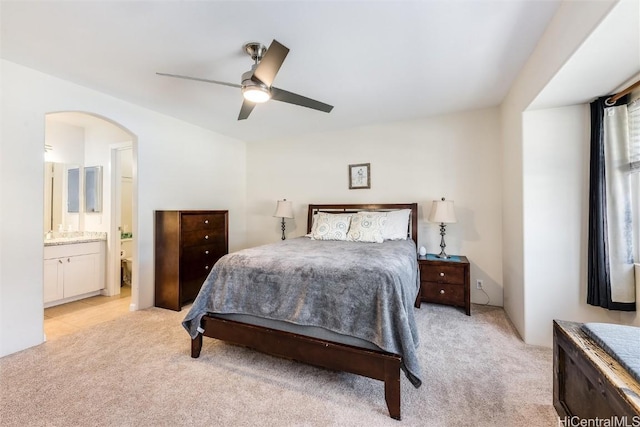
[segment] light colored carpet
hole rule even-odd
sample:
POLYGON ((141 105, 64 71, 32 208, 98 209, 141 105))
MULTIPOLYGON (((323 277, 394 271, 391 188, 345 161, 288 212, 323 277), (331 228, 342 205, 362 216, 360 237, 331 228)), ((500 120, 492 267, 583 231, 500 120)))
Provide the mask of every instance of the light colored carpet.
POLYGON ((424 304, 416 311, 422 342, 419 352, 423 368, 423 386, 417 390, 402 376, 402 422, 388 418, 381 382, 349 374, 329 371, 274 357, 206 338, 199 360, 190 358, 190 340, 180 323, 185 314, 156 308, 131 313, 87 331, 53 340, 34 348, 0 359, 0 426, 331 426, 557 426, 557 418, 552 405, 552 353, 550 349, 528 346, 521 341, 501 308, 473 305, 471 317, 452 307, 424 304))

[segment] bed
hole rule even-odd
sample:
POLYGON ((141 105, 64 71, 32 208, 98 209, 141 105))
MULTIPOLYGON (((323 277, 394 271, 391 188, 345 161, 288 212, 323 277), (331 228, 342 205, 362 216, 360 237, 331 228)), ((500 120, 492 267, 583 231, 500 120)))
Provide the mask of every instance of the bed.
POLYGON ((182 324, 191 336, 191 357, 198 358, 201 351, 203 336, 211 337, 273 355, 333 370, 343 371, 383 381, 385 400, 390 417, 400 420, 401 416, 400 381, 401 370, 415 387, 421 386, 420 369, 416 350, 419 343, 413 308, 419 289, 416 249, 417 229, 417 203, 407 204, 336 204, 309 205, 307 231, 311 233, 316 216, 325 218, 328 214, 353 215, 355 228, 356 212, 387 212, 389 216, 403 212, 408 214, 405 240, 386 240, 381 243, 365 243, 349 241, 321 240, 300 237, 236 252, 222 258, 216 263, 182 324))
MULTIPOLYGON (((591 324, 554 320, 553 325, 553 361, 554 369, 553 392, 553 404, 561 419, 577 422, 581 420, 608 420, 612 422, 625 422, 616 425, 639 425, 640 421, 640 383, 637 376, 624 367, 625 362, 609 351, 605 341, 602 345, 598 338, 589 333, 589 326, 604 326, 600 324, 591 324)), ((636 336, 628 344, 628 351, 636 355, 640 348, 640 341, 636 336)), ((575 423, 571 425, 587 425, 575 423)))

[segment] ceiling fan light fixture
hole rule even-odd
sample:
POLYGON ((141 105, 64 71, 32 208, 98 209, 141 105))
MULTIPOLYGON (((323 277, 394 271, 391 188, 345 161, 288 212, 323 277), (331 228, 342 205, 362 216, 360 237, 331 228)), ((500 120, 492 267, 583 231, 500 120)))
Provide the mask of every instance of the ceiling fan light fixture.
POLYGON ((263 103, 267 101, 272 97, 268 89, 259 85, 252 85, 250 86, 243 86, 242 89, 243 97, 248 101, 255 103, 263 103))
POLYGON ((241 89, 243 100, 238 119, 245 121, 258 103, 265 103, 271 99, 328 113, 332 110, 333 106, 290 92, 271 86, 285 59, 289 52, 288 48, 274 39, 268 48, 257 42, 251 42, 244 45, 245 52, 250 55, 254 62, 250 70, 243 73, 239 84, 183 75, 164 73, 155 73, 159 75, 183 79, 199 81, 232 87, 241 89))

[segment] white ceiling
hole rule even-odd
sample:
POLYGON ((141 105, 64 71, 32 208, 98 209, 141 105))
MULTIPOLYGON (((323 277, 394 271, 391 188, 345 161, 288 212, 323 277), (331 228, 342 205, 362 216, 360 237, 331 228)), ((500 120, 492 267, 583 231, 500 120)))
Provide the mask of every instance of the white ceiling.
POLYGON ((408 119, 499 105, 557 8, 560 0, 296 1, 78 1, 1 1, 0 6, 1 43, 0 50, 2 58, 122 99, 232 137, 249 141, 408 119), (246 41, 258 41, 268 45, 274 38, 291 49, 273 85, 336 106, 329 114, 275 101, 257 106, 247 121, 236 121, 242 100, 240 89, 199 82, 156 76, 157 71, 239 83, 241 74, 250 68, 252 60, 241 48, 246 41))

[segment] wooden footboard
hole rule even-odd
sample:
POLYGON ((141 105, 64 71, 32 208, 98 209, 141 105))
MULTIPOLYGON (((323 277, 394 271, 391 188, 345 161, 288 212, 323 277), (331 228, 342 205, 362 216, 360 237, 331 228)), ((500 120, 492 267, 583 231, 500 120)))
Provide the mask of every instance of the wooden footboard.
POLYGON ((364 349, 277 330, 209 316, 204 316, 201 323, 204 332, 193 339, 191 345, 191 356, 195 358, 199 357, 202 345, 202 339, 203 335, 254 349, 272 355, 293 360, 329 369, 348 372, 378 380, 384 381, 385 391, 385 399, 390 416, 396 420, 401 420, 400 385, 400 374, 401 356, 394 354, 364 349))
POLYGON ((569 419, 574 416, 585 420, 604 419, 626 419, 628 423, 640 421, 640 384, 614 359, 584 333, 581 329, 581 323, 553 321, 554 366, 553 402, 555 408, 561 418, 569 419))

